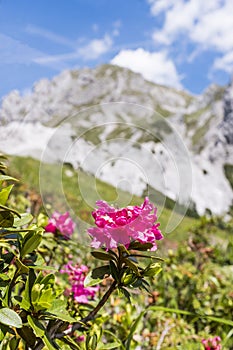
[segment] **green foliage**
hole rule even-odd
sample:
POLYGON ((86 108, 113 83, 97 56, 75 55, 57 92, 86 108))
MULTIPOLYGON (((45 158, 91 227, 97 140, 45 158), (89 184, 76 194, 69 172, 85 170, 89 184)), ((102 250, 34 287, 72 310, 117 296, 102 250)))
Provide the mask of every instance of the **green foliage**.
MULTIPOLYGON (((186 221, 180 233, 165 239, 162 253, 165 261, 150 250, 152 244, 142 244, 138 242, 131 242, 127 248, 121 244, 117 249, 105 251, 100 249, 90 252, 89 248, 81 247, 73 240, 68 241, 59 236, 44 231, 48 218, 41 212, 35 219, 28 211, 30 204, 23 194, 23 189, 18 185, 14 186, 16 180, 5 174, 6 168, 3 157, 0 166, 0 328, 0 350, 76 349, 81 350, 94 349, 99 350, 110 349, 133 350, 137 348, 152 350, 157 348, 162 350, 171 349, 201 350, 201 339, 213 335, 219 335, 223 341, 224 349, 229 350, 233 348, 232 331, 233 296, 232 291, 233 279, 232 275, 233 247, 233 221, 225 222, 220 218, 215 218, 186 221), (87 304, 79 304, 69 292, 70 287, 68 277, 58 271, 71 260, 79 264, 86 264, 91 268, 85 279, 85 286, 101 285, 97 296, 87 304), (193 224, 192 230, 185 230, 193 224)), ((165 214, 161 219, 163 225, 167 224, 165 214)), ((137 205, 139 199, 134 198, 137 205)))

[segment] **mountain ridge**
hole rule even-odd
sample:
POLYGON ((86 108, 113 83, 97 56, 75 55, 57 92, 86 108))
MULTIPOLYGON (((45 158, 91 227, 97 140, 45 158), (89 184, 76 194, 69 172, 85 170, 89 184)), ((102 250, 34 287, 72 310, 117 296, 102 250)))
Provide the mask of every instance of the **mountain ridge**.
POLYGON ((69 162, 76 168, 80 167, 103 180, 139 195, 145 193, 149 186, 186 205, 191 201, 195 203, 198 213, 203 214, 208 208, 215 215, 226 213, 232 205, 233 195, 231 187, 224 170, 226 164, 233 165, 232 138, 233 85, 229 84, 227 88, 211 85, 202 95, 194 96, 182 91, 145 81, 142 76, 127 69, 111 65, 105 65, 92 69, 88 68, 72 71, 65 71, 50 81, 45 79, 35 83, 32 93, 22 97, 15 90, 3 99, 0 111, 1 128, 0 133, 0 150, 7 153, 26 156, 27 155, 40 159, 43 151, 42 161, 57 162, 69 162))

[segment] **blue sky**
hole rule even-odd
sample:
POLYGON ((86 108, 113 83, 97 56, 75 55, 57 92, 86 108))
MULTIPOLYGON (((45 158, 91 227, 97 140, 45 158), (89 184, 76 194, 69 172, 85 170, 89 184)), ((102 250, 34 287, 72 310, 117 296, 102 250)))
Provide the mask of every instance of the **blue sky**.
POLYGON ((159 83, 185 89, 195 94, 201 93, 210 83, 224 84, 228 83, 232 73, 233 61, 233 0, 75 0, 0 0, 0 99, 12 90, 17 89, 24 93, 32 87, 34 82, 42 78, 51 78, 65 69, 88 67, 94 67, 103 63, 112 63, 127 67, 142 74, 147 79, 159 83))

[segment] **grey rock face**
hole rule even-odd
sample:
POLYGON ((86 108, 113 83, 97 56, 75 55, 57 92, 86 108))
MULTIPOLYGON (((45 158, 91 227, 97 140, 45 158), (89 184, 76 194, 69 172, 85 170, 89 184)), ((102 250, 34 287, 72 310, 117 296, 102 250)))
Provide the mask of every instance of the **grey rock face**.
POLYGON ((227 211, 233 200, 233 192, 224 170, 225 164, 233 164, 233 83, 226 88, 212 85, 200 96, 193 96, 186 92, 155 84, 144 80, 142 76, 126 69, 111 65, 104 65, 93 69, 88 68, 72 71, 65 71, 51 80, 44 79, 36 83, 31 93, 21 97, 20 92, 14 91, 4 98, 0 110, 0 151, 10 154, 28 156, 40 159, 43 153, 43 161, 71 163, 76 168, 80 168, 107 182, 138 195, 144 195, 148 185, 172 199, 186 203, 189 195, 201 215, 208 208, 215 214, 221 214, 227 211))
POLYGON ((225 92, 224 99, 224 117, 223 122, 221 126, 222 130, 222 132, 228 144, 233 145, 233 80, 229 85, 225 92))

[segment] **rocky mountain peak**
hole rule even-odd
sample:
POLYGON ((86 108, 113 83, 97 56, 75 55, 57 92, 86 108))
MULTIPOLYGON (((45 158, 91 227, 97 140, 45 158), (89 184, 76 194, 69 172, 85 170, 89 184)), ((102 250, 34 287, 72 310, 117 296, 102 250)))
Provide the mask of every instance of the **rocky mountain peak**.
POLYGON ((200 214, 204 213, 207 208, 217 215, 227 211, 232 204, 233 193, 225 171, 225 165, 233 164, 233 83, 226 88, 212 85, 200 96, 193 96, 188 93, 147 81, 139 74, 133 72, 128 69, 106 64, 93 69, 85 68, 78 70, 66 70, 51 80, 43 79, 35 83, 31 92, 22 97, 18 91, 14 91, 4 98, 0 110, 0 151, 10 154, 31 156, 39 159, 45 147, 50 161, 63 162, 68 149, 72 150, 66 162, 70 163, 76 168, 80 168, 115 186, 119 184, 124 191, 130 189, 124 185, 126 179, 131 179, 132 193, 143 196, 148 185, 174 200, 183 201, 188 195, 187 185, 181 192, 182 186, 186 183, 193 186, 191 199, 200 214), (186 166, 189 162, 191 167, 188 171, 186 166))
POLYGON ((233 145, 233 79, 225 91, 224 98, 224 117, 222 125, 222 132, 228 144, 229 144, 233 145))

